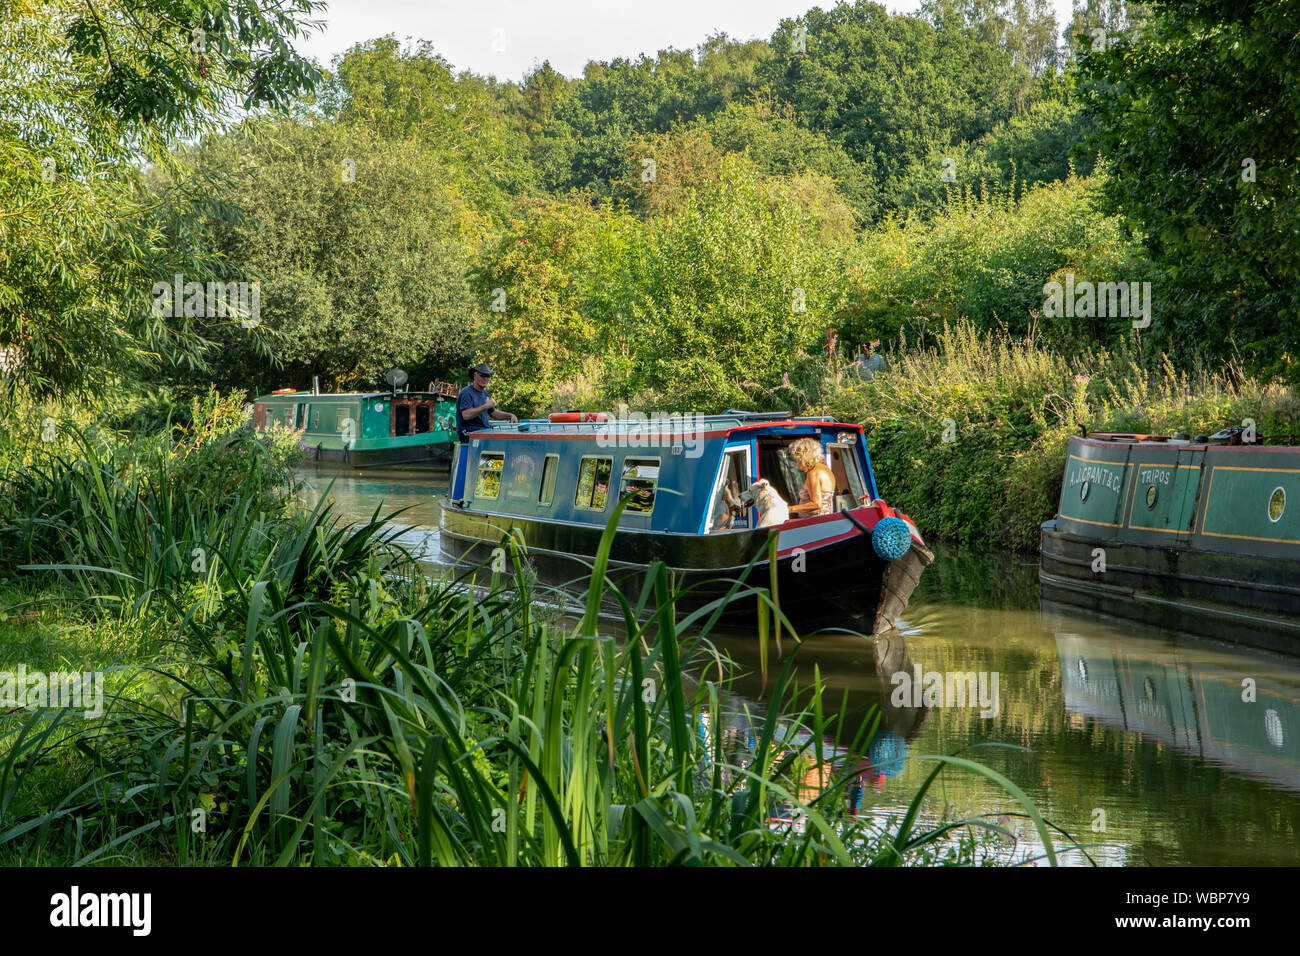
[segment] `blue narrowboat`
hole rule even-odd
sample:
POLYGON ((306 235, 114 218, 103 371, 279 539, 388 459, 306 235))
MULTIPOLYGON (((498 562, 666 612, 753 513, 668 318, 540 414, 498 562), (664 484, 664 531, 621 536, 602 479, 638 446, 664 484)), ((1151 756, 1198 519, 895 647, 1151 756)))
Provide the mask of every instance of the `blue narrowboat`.
MULTIPOLYGON (((507 534, 521 535, 541 581, 557 584, 584 580, 618 500, 632 496, 619 521, 610 556, 609 578, 635 596, 650 564, 660 559, 673 571, 683 591, 679 607, 701 606, 726 595, 737 579, 762 588, 770 582, 768 539, 774 529, 777 535, 777 592, 782 610, 797 628, 830 623, 874 634, 893 627, 932 555, 912 520, 880 499, 861 426, 814 418, 739 412, 713 416, 632 417, 609 420, 601 413, 563 413, 544 421, 495 422, 455 448, 448 491, 440 516, 441 548, 453 561, 464 564, 486 563, 507 534), (764 488, 763 503, 773 490, 787 503, 797 503, 805 479, 788 448, 800 438, 816 438, 836 481, 831 512, 791 518, 769 528, 782 511, 773 504, 766 519, 749 486, 764 488)), ((753 623, 753 596, 728 603, 722 618, 753 623)))

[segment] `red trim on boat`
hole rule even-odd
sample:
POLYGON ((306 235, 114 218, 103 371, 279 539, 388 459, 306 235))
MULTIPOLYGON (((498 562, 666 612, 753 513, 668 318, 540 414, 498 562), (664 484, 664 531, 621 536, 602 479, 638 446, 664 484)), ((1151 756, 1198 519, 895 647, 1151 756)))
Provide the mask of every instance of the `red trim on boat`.
MULTIPOLYGON (((743 431, 775 427, 817 427, 862 433, 862 426, 846 423, 805 420, 794 422, 778 420, 752 423, 705 431, 674 432, 663 426, 654 430, 671 434, 676 438, 710 438, 721 437, 743 431)), ((572 440, 594 440, 603 436, 617 448, 621 432, 603 432, 598 435, 595 430, 569 433, 522 431, 486 430, 478 437, 514 439, 523 438, 531 439, 543 436, 549 439, 572 440)), ((591 424, 593 419, 567 421, 556 417, 560 415, 590 416, 604 413, 553 413, 550 424, 591 424)), ((661 419, 653 421, 669 424, 671 419, 661 419)), ((671 445, 675 442, 659 442, 658 445, 671 445)), ((616 424, 619 420, 612 420, 604 424, 616 424)))

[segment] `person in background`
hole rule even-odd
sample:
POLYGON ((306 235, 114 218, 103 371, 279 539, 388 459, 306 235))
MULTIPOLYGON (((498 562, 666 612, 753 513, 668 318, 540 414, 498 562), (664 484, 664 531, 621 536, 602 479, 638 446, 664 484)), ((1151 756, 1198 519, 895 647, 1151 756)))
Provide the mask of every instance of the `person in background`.
POLYGON ((802 438, 792 443, 788 449, 798 466, 807 476, 801 491, 799 503, 788 506, 791 517, 827 514, 832 514, 835 484, 833 473, 825 463, 824 456, 820 442, 814 438, 802 438))
POLYGON ((479 429, 489 428, 492 419, 518 423, 517 417, 510 413, 497 410, 494 401, 486 390, 492 373, 487 363, 480 363, 471 369, 471 383, 460 390, 457 400, 457 435, 461 442, 467 441, 469 433, 479 429))
POLYGON ((875 353, 875 349, 881 344, 880 340, 876 340, 862 344, 860 353, 854 364, 854 368, 860 378, 865 381, 873 377, 877 372, 887 370, 887 363, 883 356, 875 353))

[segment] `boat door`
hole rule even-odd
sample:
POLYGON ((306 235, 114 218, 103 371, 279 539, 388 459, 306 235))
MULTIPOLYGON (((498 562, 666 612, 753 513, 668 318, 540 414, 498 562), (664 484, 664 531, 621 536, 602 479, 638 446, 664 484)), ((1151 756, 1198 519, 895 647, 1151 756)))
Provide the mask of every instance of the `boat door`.
POLYGON ((755 526, 754 512, 752 508, 744 508, 739 516, 733 514, 732 505, 738 504, 740 494, 750 486, 753 473, 749 444, 725 447, 709 501, 709 510, 706 517, 705 532, 725 530, 747 529, 755 526))
POLYGON ((1186 533, 1185 541, 1189 538, 1194 529, 1205 490, 1204 481, 1205 450, 1203 446, 1193 449, 1179 449, 1173 492, 1176 500, 1181 500, 1181 515, 1177 516, 1171 515, 1171 526, 1179 531, 1180 535, 1186 533))
POLYGON ((452 501, 461 502, 464 497, 466 466, 468 458, 467 451, 468 446, 458 442, 452 446, 453 458, 450 473, 450 486, 448 496, 452 501))
POLYGON ((832 471, 835 481, 835 511, 851 510, 860 506, 863 497, 870 497, 868 489, 860 471, 853 444, 841 442, 830 442, 826 446, 828 464, 832 471))

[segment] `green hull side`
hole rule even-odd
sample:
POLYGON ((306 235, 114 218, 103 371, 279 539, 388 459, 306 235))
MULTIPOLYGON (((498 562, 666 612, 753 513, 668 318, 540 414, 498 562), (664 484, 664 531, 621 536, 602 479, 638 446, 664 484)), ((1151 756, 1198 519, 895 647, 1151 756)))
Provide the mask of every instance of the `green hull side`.
POLYGON ((302 392, 288 394, 259 396, 255 400, 265 424, 275 421, 302 430, 302 443, 314 459, 371 463, 417 461, 430 457, 446 457, 446 451, 427 447, 455 443, 455 402, 432 393, 364 394, 317 394, 302 392), (395 398, 398 403, 413 402, 425 404, 430 410, 430 429, 416 434, 394 435, 397 425, 393 406, 395 398), (349 429, 355 437, 344 437, 349 429))
POLYGON ((1288 652, 1300 649, 1300 448, 1109 442, 1071 439, 1057 518, 1042 525, 1039 585, 1043 598, 1100 613, 1141 620, 1156 626, 1288 652))
POLYGON ((1070 444, 1056 523, 1061 531, 1101 541, 1249 556, 1300 559, 1300 447, 1220 446, 1101 442, 1073 438, 1070 444))

